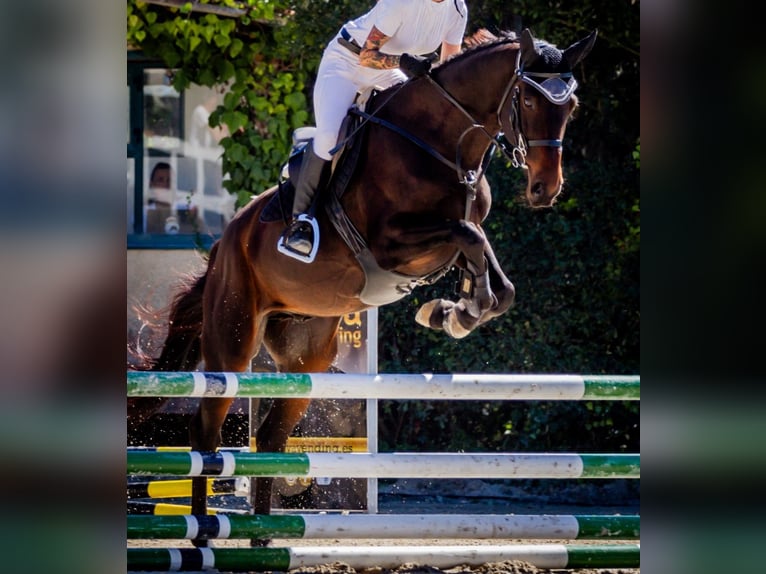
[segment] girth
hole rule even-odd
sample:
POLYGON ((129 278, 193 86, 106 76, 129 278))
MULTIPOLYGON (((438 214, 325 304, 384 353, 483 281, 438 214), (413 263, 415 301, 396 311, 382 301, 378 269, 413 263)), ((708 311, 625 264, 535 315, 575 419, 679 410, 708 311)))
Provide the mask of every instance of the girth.
MULTIPOLYGON (((366 305, 379 306, 394 302, 410 294, 415 287, 433 284, 444 276, 454 264, 457 254, 444 266, 423 277, 407 275, 383 269, 379 266, 366 240, 353 224, 340 203, 342 197, 355 170, 360 152, 363 145, 363 124, 350 130, 351 134, 344 142, 345 150, 337 165, 329 191, 326 196, 325 209, 329 219, 339 235, 349 247, 357 260, 365 275, 365 284, 359 298, 366 305)), ((373 117, 354 108, 352 113, 363 120, 373 117)))

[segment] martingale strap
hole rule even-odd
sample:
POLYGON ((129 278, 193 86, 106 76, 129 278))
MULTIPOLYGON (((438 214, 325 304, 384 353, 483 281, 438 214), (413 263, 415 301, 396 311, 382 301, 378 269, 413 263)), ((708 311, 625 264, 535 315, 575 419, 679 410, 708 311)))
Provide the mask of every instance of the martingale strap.
POLYGON ((353 107, 351 111, 364 119, 364 121, 373 123, 384 127, 402 136, 411 141, 435 158, 452 169, 459 173, 461 171, 458 165, 452 162, 446 158, 431 146, 422 140, 396 125, 392 123, 363 111, 353 107))
MULTIPOLYGON (((363 123, 370 122, 385 127, 407 139, 453 170, 457 173, 459 182, 467 188, 467 198, 466 215, 470 210, 470 202, 476 197, 476 184, 487 169, 497 147, 497 140, 490 135, 483 126, 474 122, 463 132, 457 145, 456 156, 456 162, 452 162, 427 143, 404 129, 390 122, 353 107, 350 112, 358 115, 363 118, 363 123), (465 135, 475 129, 479 129, 486 134, 492 143, 485 154, 483 159, 477 170, 470 169, 465 171, 462 166, 460 145, 465 135)), ((457 102, 448 95, 450 100, 472 119, 457 102)))

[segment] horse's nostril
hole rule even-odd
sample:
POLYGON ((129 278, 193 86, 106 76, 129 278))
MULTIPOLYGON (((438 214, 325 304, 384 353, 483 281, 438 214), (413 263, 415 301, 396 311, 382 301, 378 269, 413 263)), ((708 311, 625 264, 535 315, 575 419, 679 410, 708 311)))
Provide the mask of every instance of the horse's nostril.
POLYGON ((533 196, 539 196, 543 194, 543 185, 539 183, 538 183, 533 186, 531 191, 533 196))

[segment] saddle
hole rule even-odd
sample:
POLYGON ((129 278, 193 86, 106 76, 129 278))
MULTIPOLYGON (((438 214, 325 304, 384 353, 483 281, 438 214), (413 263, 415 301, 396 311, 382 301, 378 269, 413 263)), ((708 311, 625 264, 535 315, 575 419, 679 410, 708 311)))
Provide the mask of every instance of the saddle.
MULTIPOLYGON (((324 209, 337 232, 354 254, 365 275, 365 285, 358 298, 365 304, 377 307, 398 301, 411 293, 415 287, 432 284, 447 273, 452 263, 426 277, 410 276, 382 269, 378 264, 366 241, 350 221, 340 202, 355 171, 368 130, 367 120, 370 116, 360 109, 366 103, 368 108, 374 108, 374 90, 365 101, 357 101, 346 116, 339 132, 339 142, 331 168, 329 182, 325 188, 317 190, 314 202, 319 202, 315 207, 324 209)), ((261 212, 260 222, 273 222, 282 220, 286 226, 292 218, 291 208, 295 189, 291 181, 297 181, 304 155, 313 136, 314 128, 302 128, 294 133, 291 155, 283 168, 277 191, 261 212)))

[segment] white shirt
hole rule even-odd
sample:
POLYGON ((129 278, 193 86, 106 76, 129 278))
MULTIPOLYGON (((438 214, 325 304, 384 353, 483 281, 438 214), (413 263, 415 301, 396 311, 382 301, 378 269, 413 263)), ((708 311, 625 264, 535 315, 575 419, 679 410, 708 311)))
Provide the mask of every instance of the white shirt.
POLYGON ((373 26, 390 38, 381 48, 382 53, 397 55, 404 53, 417 54, 426 54, 437 50, 443 42, 458 45, 462 43, 467 21, 467 8, 464 0, 456 0, 460 12, 456 9, 455 0, 444 0, 438 3, 431 0, 379 0, 369 12, 346 24, 345 28, 361 47, 373 26))
MULTIPOLYGON (((346 23, 345 29, 362 46, 373 26, 391 38, 382 46, 381 52, 393 55, 400 55, 405 52, 415 55, 427 54, 439 48, 443 42, 456 45, 462 45, 468 15, 464 0, 456 0, 461 13, 455 8, 455 0, 445 0, 439 3, 428 0, 379 0, 369 13, 346 23)), ((374 86, 381 90, 407 79, 399 68, 377 69, 361 65, 358 56, 334 40, 328 43, 319 67, 314 88, 314 108, 317 129, 314 136, 313 145, 314 152, 324 160, 332 159, 331 149, 335 146, 340 126, 357 92, 374 86)))

